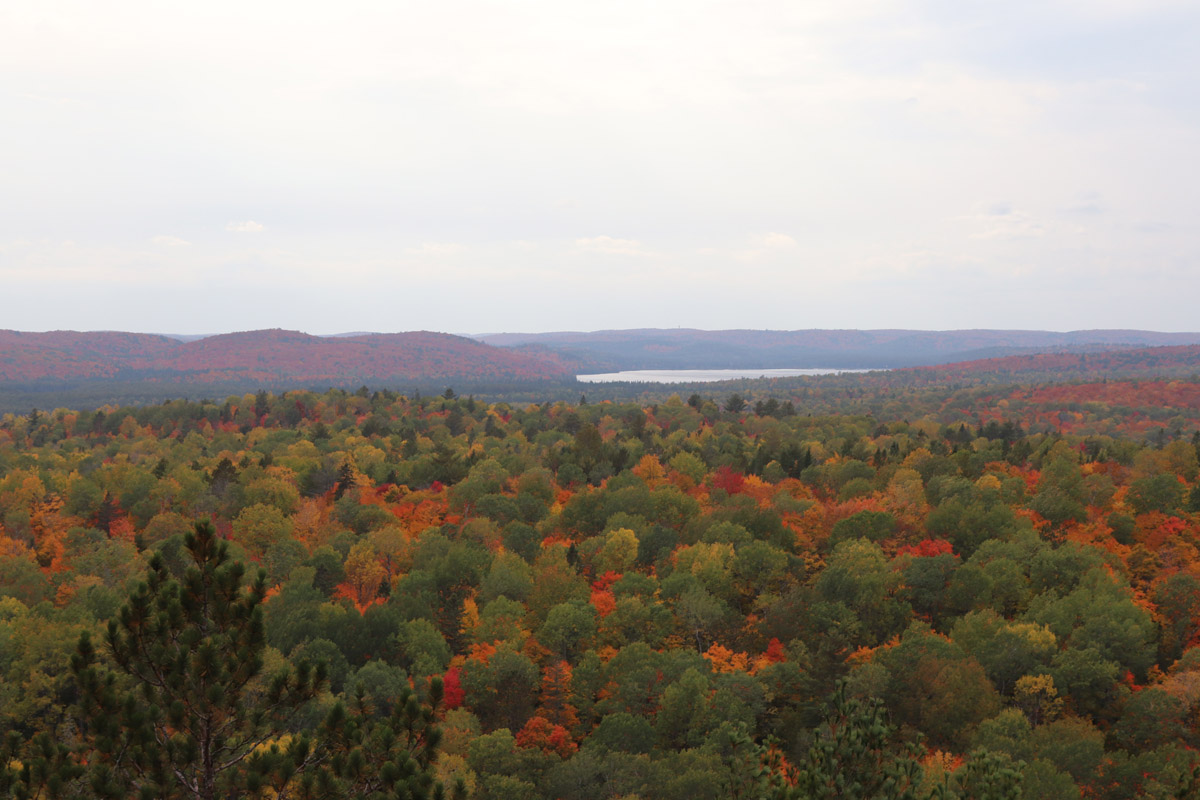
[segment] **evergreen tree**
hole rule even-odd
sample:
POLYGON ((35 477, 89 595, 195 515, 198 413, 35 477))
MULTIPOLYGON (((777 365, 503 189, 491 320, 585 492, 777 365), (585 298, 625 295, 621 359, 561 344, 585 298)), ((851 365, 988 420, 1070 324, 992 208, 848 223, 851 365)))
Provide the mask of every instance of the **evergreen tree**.
MULTIPOLYGON (((390 715, 380 716, 360 683, 348 710, 339 703, 327 718, 321 732, 325 757, 317 770, 296 782, 294 796, 298 800, 439 800, 445 797, 443 786, 434 780, 433 766, 441 738, 440 729, 434 724, 435 712, 442 699, 444 682, 436 677, 430 684, 430 704, 421 703, 414 692, 406 686, 392 703, 390 715)), ((292 763, 285 750, 276 748, 273 752, 255 756, 256 774, 269 774, 274 780, 263 780, 260 786, 272 788, 280 798, 279 788, 286 788, 292 763)), ((460 779, 450 796, 456 800, 465 798, 466 786, 460 779)))
MULTIPOLYGON (((261 604, 266 592, 264 570, 246 587, 242 563, 229 559, 226 543, 218 539, 211 523, 201 521, 184 541, 191 561, 181 582, 173 578, 157 553, 151 560, 149 573, 109 625, 105 642, 117 672, 105 665, 85 633, 70 666, 79 686, 84 755, 92 795, 104 798, 184 798, 206 800, 242 794, 261 783, 262 760, 249 757, 287 732, 290 717, 325 686, 324 665, 312 669, 304 663, 264 681, 260 678, 265 643, 261 604)), ((309 766, 317 752, 306 735, 291 737, 274 767, 285 758, 291 775, 309 766)))

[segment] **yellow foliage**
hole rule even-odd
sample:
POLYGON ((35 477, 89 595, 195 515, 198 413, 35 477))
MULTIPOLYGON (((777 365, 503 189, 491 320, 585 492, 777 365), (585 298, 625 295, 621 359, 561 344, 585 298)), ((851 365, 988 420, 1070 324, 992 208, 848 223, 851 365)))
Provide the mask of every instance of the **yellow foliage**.
POLYGON ((474 597, 467 597, 463 603, 463 611, 461 616, 460 633, 468 634, 476 629, 480 624, 480 617, 478 607, 474 597))
POLYGON ((991 491, 998 492, 1002 489, 1002 485, 999 479, 993 474, 985 474, 978 479, 975 483, 976 488, 985 491, 991 491))
POLYGON ((1015 704, 1023 710, 1034 724, 1050 721, 1059 716, 1063 707, 1063 700, 1059 696, 1052 677, 1048 675, 1025 675, 1017 680, 1014 692, 1015 704))
POLYGON ((643 457, 633 469, 633 473, 643 480, 651 489, 656 488, 666 482, 666 472, 656 455, 648 454, 643 457))
POLYGON ((462 755, 447 753, 443 753, 438 759, 435 765, 436 777, 444 786, 452 787, 461 779, 467 790, 466 796, 470 797, 474 796, 478 778, 477 773, 471 769, 466 760, 462 755))
POLYGON ((601 574, 610 571, 623 574, 635 564, 640 543, 634 532, 627 528, 620 528, 608 532, 605 536, 605 542, 596 556, 597 572, 601 574))

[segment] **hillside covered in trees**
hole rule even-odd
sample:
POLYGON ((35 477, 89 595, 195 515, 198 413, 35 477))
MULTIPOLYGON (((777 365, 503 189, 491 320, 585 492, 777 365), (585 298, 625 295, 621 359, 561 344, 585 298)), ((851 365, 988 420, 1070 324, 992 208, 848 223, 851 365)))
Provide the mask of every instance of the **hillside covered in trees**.
POLYGON ((605 367, 595 371, 653 369, 724 368, 792 368, 815 367, 880 369, 942 364, 1012 355, 1059 351, 1090 352, 1108 350, 1200 344, 1200 333, 1167 333, 1133 330, 1085 330, 1068 332, 1007 330, 965 330, 931 331, 895 329, 867 330, 703 330, 678 328, 542 333, 500 333, 477 337, 488 343, 506 347, 547 349, 605 367))
POLYGON ((337 385, 367 381, 399 381, 419 379, 542 380, 575 375, 575 364, 549 353, 538 356, 492 347, 468 338, 424 331, 392 334, 368 334, 338 337, 318 337, 296 331, 264 330, 217 335, 185 341, 149 334, 59 331, 44 333, 0 331, 0 382, 29 384, 98 379, 166 384, 208 384, 238 381, 269 385, 285 381, 297 385, 320 383, 337 385))
MULTIPOLYGON (((113 751, 82 720, 94 673, 120 653, 141 592, 166 591, 197 560, 196 521, 245 569, 242 592, 261 603, 262 674, 319 663, 324 681, 280 684, 298 708, 253 753, 259 790, 300 796, 303 775, 279 764, 340 764, 345 733, 296 739, 342 706, 354 710, 352 730, 386 730, 396 702, 439 729, 430 775, 473 798, 984 797, 1071 798, 1192 797, 1200 731, 1200 433, 1194 381, 866 389, 839 384, 840 413, 826 413, 802 392, 667 396, 656 402, 486 403, 452 393, 417 398, 379 390, 240 394, 221 401, 8 414, 0 420, 0 711, 20 763, 104 766, 113 751), (84 634, 97 643, 91 656, 75 653, 84 634)), ((339 767, 321 779, 345 788, 357 774, 339 767)))
MULTIPOLYGON (((883 331, 789 332, 696 332, 720 339, 736 333, 759 352, 775 338, 827 332, 834 343, 863 340, 870 347, 913 346, 917 355, 932 342, 941 348, 934 365, 842 374, 670 385, 631 382, 581 383, 575 375, 611 367, 605 356, 496 336, 497 347, 462 337, 427 332, 319 337, 291 331, 269 330, 181 340, 147 334, 54 332, 41 334, 0 331, 0 412, 62 406, 92 410, 108 404, 151 404, 182 397, 211 398, 269 389, 277 393, 293 390, 355 389, 365 384, 412 395, 441 393, 448 385, 487 401, 517 402, 576 401, 582 393, 593 398, 658 404, 674 393, 739 394, 748 399, 789 398, 821 413, 928 413, 963 392, 987 386, 1015 386, 1073 381, 1083 384, 1136 380, 1191 379, 1200 374, 1200 345, 1181 344, 1131 348, 1114 345, 1066 345, 1044 352, 962 361, 954 348, 977 341, 966 334, 995 342, 1004 333, 1013 341, 1086 341, 1091 338, 1163 341, 1188 340, 1192 335, 1131 331, 1105 331, 1042 335, 1038 332, 892 332, 883 331), (914 334, 889 339, 883 334, 914 334)), ((649 347, 630 364, 637 367, 652 364, 661 348, 649 347)), ((758 363, 749 354, 741 367, 758 363)), ((721 348, 714 346, 709 355, 716 360, 721 348)), ((785 365, 800 365, 796 355, 785 365)))

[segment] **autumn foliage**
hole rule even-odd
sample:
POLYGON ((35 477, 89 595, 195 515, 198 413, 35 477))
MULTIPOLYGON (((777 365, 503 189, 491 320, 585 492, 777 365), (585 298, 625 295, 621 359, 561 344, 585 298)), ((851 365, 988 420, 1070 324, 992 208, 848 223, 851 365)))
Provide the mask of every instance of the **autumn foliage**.
MULTIPOLYGON (((240 558, 265 572, 262 619, 267 661, 327 663, 333 693, 383 712, 407 690, 421 695, 442 679, 446 751, 437 767, 445 781, 461 776, 473 796, 574 797, 605 776, 607 796, 688 798, 764 775, 800 782, 838 741, 835 708, 879 715, 877 763, 902 759, 925 786, 959 787, 1008 769, 1029 796, 1123 799, 1126 785, 1164 798, 1183 789, 1200 736, 1200 425, 1194 381, 987 386, 930 394, 864 394, 861 414, 809 414, 800 391, 772 404, 754 396, 735 412, 723 397, 666 397, 652 403, 489 403, 452 393, 423 398, 384 391, 255 393, 211 401, 5 415, 0 421, 0 707, 19 731, 71 737, 70 642, 102 630, 153 554, 178 572, 181 541, 199 518, 240 558)), ((240 340, 249 365, 258 345, 240 340)))

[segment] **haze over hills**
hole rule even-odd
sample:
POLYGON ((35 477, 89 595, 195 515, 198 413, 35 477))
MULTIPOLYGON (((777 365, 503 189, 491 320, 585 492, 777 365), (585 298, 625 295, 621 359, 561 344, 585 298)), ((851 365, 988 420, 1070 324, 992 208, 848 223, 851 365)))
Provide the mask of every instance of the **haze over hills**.
POLYGON ((1064 332, 1025 330, 966 330, 930 331, 896 329, 872 330, 835 330, 823 329, 784 331, 752 330, 636 329, 587 332, 505 333, 477 336, 480 341, 504 347, 526 348, 538 345, 601 368, 616 370, 649 369, 792 368, 814 367, 887 368, 930 365, 1057 350, 1081 351, 1101 349, 1200 344, 1200 333, 1167 333, 1137 330, 1091 330, 1064 332))
MULTIPOLYGON (((150 403, 178 396, 242 393, 264 387, 276 391, 337 387, 441 392, 447 387, 482 396, 520 398, 547 396, 550 385, 556 398, 574 400, 580 392, 574 375, 628 369, 822 367, 893 368, 897 371, 842 378, 860 385, 988 384, 1188 377, 1200 373, 1200 334, 1118 330, 1077 332, 856 330, 767 331, 639 330, 549 334, 499 334, 479 339, 432 332, 324 336, 274 329, 207 336, 188 340, 158 334, 60 331, 33 334, 0 329, 0 405, 5 409, 75 405, 97 406, 116 401, 150 403)), ((616 397, 647 390, 651 383, 602 390, 589 383, 588 395, 616 397)))
POLYGON ((162 335, 110 332, 72 332, 25 333, 0 330, 0 381, 18 383, 100 379, 182 383, 201 383, 236 380, 257 381, 270 385, 286 380, 298 383, 325 382, 338 385, 354 381, 385 381, 466 377, 487 380, 547 380, 573 376, 576 365, 551 352, 539 357, 444 333, 416 332, 335 337, 318 337, 296 331, 264 330, 210 336, 186 342, 162 335))
POLYGON ((524 334, 504 333, 473 338, 433 332, 363 333, 317 336, 295 331, 273 329, 193 337, 109 331, 92 332, 56 331, 41 333, 0 331, 0 382, 15 383, 91 380, 132 380, 191 383, 240 380, 277 384, 282 381, 332 383, 461 378, 510 381, 571 379, 576 373, 629 369, 673 369, 845 367, 890 368, 937 365, 1050 352, 1080 353, 1200 344, 1200 333, 1168 333, 1134 330, 1101 330, 1064 332, 984 330, 944 331, 894 330, 806 330, 794 331, 646 329, 524 334))

